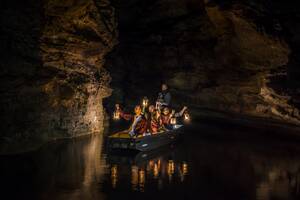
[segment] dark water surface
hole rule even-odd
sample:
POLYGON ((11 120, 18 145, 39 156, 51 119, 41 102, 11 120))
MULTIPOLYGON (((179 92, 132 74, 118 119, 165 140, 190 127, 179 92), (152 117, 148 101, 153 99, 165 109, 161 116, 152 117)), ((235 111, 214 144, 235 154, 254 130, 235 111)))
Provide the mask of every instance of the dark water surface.
POLYGON ((277 139, 272 140, 262 137, 258 137, 254 130, 235 129, 231 127, 203 126, 185 132, 183 139, 177 144, 148 153, 141 153, 134 155, 113 155, 105 151, 105 136, 100 135, 61 141, 48 144, 38 151, 17 156, 0 156, 1 166, 1 199, 83 199, 119 199, 167 199, 171 200, 196 199, 219 200, 226 199, 235 200, 271 200, 300 199, 300 147, 298 142, 288 141, 277 139))

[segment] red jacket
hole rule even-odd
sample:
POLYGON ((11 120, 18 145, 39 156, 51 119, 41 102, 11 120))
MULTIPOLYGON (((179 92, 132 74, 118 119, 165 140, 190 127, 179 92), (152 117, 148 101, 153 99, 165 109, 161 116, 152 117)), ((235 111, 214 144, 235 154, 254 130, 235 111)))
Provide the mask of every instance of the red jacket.
MULTIPOLYGON (((142 119, 136 124, 134 131, 137 134, 142 134, 146 132, 147 130, 147 122, 146 118, 142 115, 142 119)), ((133 121, 135 116, 136 115, 125 113, 122 111, 120 111, 120 117, 128 121, 131 120, 133 121)))
POLYGON ((161 118, 157 119, 152 119, 151 122, 151 133, 157 133, 161 127, 162 127, 163 123, 161 118))
POLYGON ((166 115, 162 114, 161 117, 163 125, 167 125, 170 124, 171 114, 166 115))
POLYGON ((146 118, 142 115, 142 119, 136 124, 134 131, 136 134, 142 134, 146 132, 147 130, 147 122, 146 118))

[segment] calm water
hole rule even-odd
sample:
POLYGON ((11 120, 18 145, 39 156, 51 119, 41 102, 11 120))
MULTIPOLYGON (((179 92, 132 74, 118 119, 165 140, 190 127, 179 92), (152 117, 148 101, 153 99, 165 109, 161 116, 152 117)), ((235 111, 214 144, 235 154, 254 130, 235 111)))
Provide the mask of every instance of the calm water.
POLYGON ((177 144, 148 153, 142 153, 131 155, 113 155, 105 151, 105 137, 101 135, 62 141, 49 144, 36 152, 18 156, 1 156, 1 199, 86 199, 167 199, 171 200, 184 199, 196 199, 219 200, 226 199, 235 200, 259 200, 300 199, 300 145, 296 142, 273 140, 259 137, 251 130, 233 130, 229 127, 222 127, 205 126, 186 132, 184 138, 177 144))

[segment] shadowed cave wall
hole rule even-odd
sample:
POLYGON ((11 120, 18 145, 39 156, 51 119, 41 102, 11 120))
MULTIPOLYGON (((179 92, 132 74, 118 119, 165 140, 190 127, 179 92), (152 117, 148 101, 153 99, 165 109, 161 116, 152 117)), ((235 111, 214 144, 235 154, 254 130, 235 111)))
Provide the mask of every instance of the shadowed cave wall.
POLYGON ((103 130, 103 116, 102 99, 110 95, 109 82, 110 78, 108 73, 102 66, 105 61, 104 56, 110 51, 116 43, 117 33, 113 8, 107 0, 78 0, 59 1, 55 0, 35 1, 24 1, 6 0, 1 2, 1 124, 1 147, 5 148, 15 141, 49 140, 54 138, 71 137, 103 130))
POLYGON ((295 54, 297 47, 297 16, 298 10, 291 5, 284 6, 284 0, 276 4, 270 1, 234 1, 168 0, 146 1, 133 0, 127 1, 112 0, 112 4, 116 9, 116 16, 118 20, 119 43, 107 58, 106 66, 112 77, 112 86, 115 90, 110 98, 109 102, 121 102, 126 105, 138 102, 142 96, 149 96, 154 98, 153 94, 157 93, 161 82, 167 82, 171 88, 175 105, 182 104, 215 110, 277 119, 293 123, 299 123, 299 115, 297 107, 299 77, 298 62, 295 54))
POLYGON ((53 0, 20 2, 15 0, 3 0, 1 4, 1 55, 1 99, 1 125, 0 142, 3 149, 17 141, 21 142, 75 136, 100 131, 103 127, 103 113, 102 100, 113 92, 106 102, 107 107, 112 107, 114 103, 119 102, 126 104, 135 103, 144 95, 154 98, 162 80, 170 85, 176 105, 184 103, 188 105, 228 112, 272 118, 291 123, 299 123, 299 62, 299 8, 283 1, 262 1, 154 0, 150 1, 140 0, 73 0, 63 1, 53 0))

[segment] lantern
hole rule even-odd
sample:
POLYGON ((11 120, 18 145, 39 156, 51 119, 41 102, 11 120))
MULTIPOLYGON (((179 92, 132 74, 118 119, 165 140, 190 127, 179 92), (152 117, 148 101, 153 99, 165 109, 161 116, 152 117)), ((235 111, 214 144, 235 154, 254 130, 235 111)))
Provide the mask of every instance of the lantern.
POLYGON ((119 120, 120 118, 120 113, 117 109, 113 114, 113 119, 115 120, 119 120))
POLYGON ((149 101, 147 97, 144 97, 142 103, 144 107, 147 107, 149 101))
POLYGON ((170 124, 175 125, 176 123, 176 118, 174 117, 173 116, 170 120, 170 124))
POLYGON ((185 161, 182 165, 182 171, 183 175, 187 175, 188 173, 188 165, 185 161))
POLYGON ((184 121, 190 121, 190 116, 188 112, 185 112, 184 115, 184 121))

